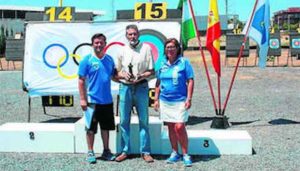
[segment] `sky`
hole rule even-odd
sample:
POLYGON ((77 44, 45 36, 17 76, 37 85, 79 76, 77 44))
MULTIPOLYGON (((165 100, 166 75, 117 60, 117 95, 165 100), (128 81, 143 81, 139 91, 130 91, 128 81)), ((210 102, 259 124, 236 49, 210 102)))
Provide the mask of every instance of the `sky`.
MULTIPOLYGON (((239 19, 242 21, 246 21, 250 15, 251 12, 254 6, 255 0, 228 0, 228 14, 239 14, 239 19)), ((273 17, 273 13, 280 10, 285 10, 290 7, 299 7, 300 9, 300 0, 269 0, 270 4, 271 17, 272 15, 273 17)), ((208 13, 208 6, 209 0, 192 0, 192 2, 195 12, 196 15, 207 15, 208 13)), ((140 2, 149 2, 149 0, 115 0, 119 3, 118 7, 129 8, 130 8, 135 1, 140 2)), ((152 0, 152 2, 158 2, 167 1, 169 6, 172 8, 176 8, 179 1, 180 0, 152 0)), ((226 0, 222 0, 218 0, 218 4, 219 12, 220 15, 225 15, 225 2, 226 0)))
MULTIPOLYGON (((254 6, 255 0, 228 0, 228 13, 239 14, 239 19, 242 21, 246 21, 249 17, 252 10, 254 6)), ((271 18, 274 14, 274 12, 276 12, 280 10, 285 10, 289 8, 290 7, 299 7, 300 9, 300 0, 269 0, 270 4, 270 6, 271 18)), ((225 14, 225 5, 222 7, 220 6, 223 2, 224 5, 226 0, 218 0, 220 4, 219 3, 219 10, 223 12, 221 13, 224 14, 225 14)), ((203 0, 199 0, 197 1, 201 1, 203 0)))
MULTIPOLYGON (((108 18, 116 17, 111 11, 119 9, 133 9, 136 2, 167 2, 169 8, 173 9, 177 7, 179 0, 87 0, 63 0, 63 6, 74 6, 79 9, 83 9, 102 10, 107 11, 106 13, 108 18)), ((228 14, 238 14, 241 21, 246 21, 250 15, 254 5, 255 0, 228 0, 228 14)), ((59 4, 59 0, 0 0, 0 7, 5 5, 16 6, 33 6, 37 7, 52 6, 56 6, 59 4)), ((300 7, 300 0, 269 0, 270 4, 271 16, 273 16, 273 13, 280 10, 285 10, 290 7, 300 7)), ((208 11, 208 4, 209 0, 192 0, 196 16, 197 15, 207 15, 208 11)), ((225 15, 225 0, 218 0, 219 14, 221 15, 225 15)))

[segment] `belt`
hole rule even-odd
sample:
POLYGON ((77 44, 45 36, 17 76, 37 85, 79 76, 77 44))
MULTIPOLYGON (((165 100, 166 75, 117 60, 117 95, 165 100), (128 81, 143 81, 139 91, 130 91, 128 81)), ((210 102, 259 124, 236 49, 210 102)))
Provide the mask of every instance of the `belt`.
POLYGON ((138 85, 146 83, 147 83, 149 82, 145 79, 142 80, 136 83, 126 83, 122 82, 123 84, 128 85, 138 85))
POLYGON ((136 83, 137 84, 149 83, 148 82, 146 79, 144 79, 136 83))

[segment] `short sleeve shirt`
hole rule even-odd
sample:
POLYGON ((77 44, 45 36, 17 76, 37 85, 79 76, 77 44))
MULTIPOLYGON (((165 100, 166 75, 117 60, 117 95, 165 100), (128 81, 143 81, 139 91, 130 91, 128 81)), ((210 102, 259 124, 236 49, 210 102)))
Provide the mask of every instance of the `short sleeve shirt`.
POLYGON ((87 80, 87 89, 88 101, 89 103, 104 104, 108 104, 112 103, 111 86, 111 78, 115 73, 115 64, 112 57, 106 54, 100 59, 92 54, 85 56, 79 65, 78 76, 83 77, 87 80))
POLYGON ((173 102, 180 101, 185 101, 187 96, 187 80, 195 78, 194 77, 193 69, 188 59, 184 57, 179 57, 173 64, 169 64, 167 60, 156 73, 157 79, 161 80, 160 81, 160 96, 159 98, 164 101, 169 101, 173 102))

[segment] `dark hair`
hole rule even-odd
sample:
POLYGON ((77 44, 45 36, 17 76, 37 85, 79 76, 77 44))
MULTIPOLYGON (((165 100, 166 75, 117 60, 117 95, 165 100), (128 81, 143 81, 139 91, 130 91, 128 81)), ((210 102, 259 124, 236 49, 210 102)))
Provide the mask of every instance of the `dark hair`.
POLYGON ((126 28, 126 33, 127 35, 127 30, 132 29, 136 30, 138 34, 139 32, 137 25, 133 24, 129 24, 131 25, 127 25, 126 28))
POLYGON ((165 53, 166 45, 169 43, 174 43, 175 46, 177 50, 177 56, 181 54, 181 47, 179 41, 175 38, 170 38, 166 40, 164 44, 164 55, 165 53))
POLYGON ((104 34, 100 33, 97 33, 93 35, 91 39, 92 45, 94 41, 96 38, 101 38, 102 37, 106 43, 106 36, 104 34))

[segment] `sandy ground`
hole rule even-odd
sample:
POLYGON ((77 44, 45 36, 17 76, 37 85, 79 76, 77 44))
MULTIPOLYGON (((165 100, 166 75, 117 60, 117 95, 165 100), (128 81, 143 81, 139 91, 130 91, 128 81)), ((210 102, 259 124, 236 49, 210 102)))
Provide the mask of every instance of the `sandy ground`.
MULTIPOLYGON (((159 155, 154 156, 155 162, 151 164, 147 164, 137 155, 121 163, 98 160, 96 165, 90 165, 85 162, 86 154, 40 153, 0 153, 0 170, 6 171, 43 170, 47 170, 51 171, 56 170, 128 170, 156 170, 252 170, 289 170, 294 171, 299 170, 300 166, 299 160, 300 156, 300 118, 299 111, 300 91, 299 87, 300 83, 300 67, 291 67, 291 61, 288 67, 271 67, 273 62, 269 62, 267 67, 263 69, 256 67, 249 67, 254 65, 255 58, 251 52, 251 56, 247 59, 247 67, 240 67, 237 74, 225 114, 229 117, 229 121, 231 124, 230 130, 244 130, 248 131, 252 138, 252 143, 253 155, 235 155, 207 156, 199 155, 193 156, 193 167, 189 168, 184 168, 181 161, 173 165, 164 163, 167 156, 159 155)), ((11 63, 8 71, 0 71, 0 78, 1 89, 0 93, 0 125, 9 122, 17 122, 26 123, 28 118, 28 95, 22 89, 22 81, 21 62, 16 62, 16 71, 12 71, 13 67, 11 63)), ((204 70, 199 51, 186 51, 185 55, 189 57, 192 62, 195 74, 195 87, 189 121, 187 123, 187 130, 209 130, 212 120, 215 115, 214 109, 204 70)), ((78 97, 74 97, 74 107, 68 108, 46 107, 47 114, 43 114, 43 109, 41 105, 41 98, 32 98, 31 115, 31 122, 44 122, 49 123, 64 122, 74 122, 80 118, 82 112, 79 106, 78 97)), ((224 57, 224 52, 222 52, 222 67, 221 88, 222 96, 221 100, 223 104, 230 82, 234 67, 225 64, 224 57)), ((208 69, 211 74, 212 84, 216 91, 216 76, 211 67, 210 57, 206 52, 207 58, 208 69)), ((287 51, 283 49, 283 54, 280 58, 279 64, 283 66, 287 66, 287 51)), ((150 108, 150 115, 158 116, 157 112, 150 108)), ((228 64, 234 65, 237 59, 229 59, 228 64)), ((4 59, 1 59, 3 68, 6 66, 4 59)), ((299 65, 299 61, 294 60, 294 65, 299 65)))

